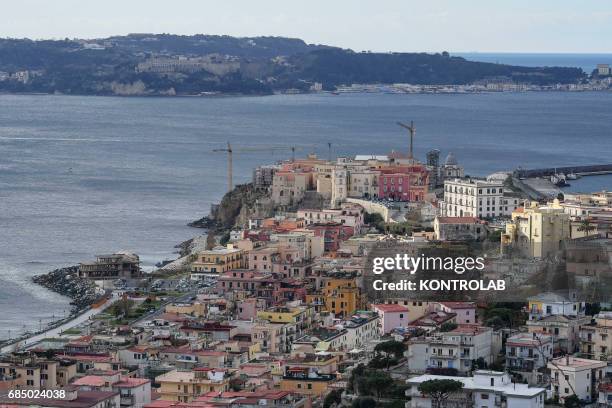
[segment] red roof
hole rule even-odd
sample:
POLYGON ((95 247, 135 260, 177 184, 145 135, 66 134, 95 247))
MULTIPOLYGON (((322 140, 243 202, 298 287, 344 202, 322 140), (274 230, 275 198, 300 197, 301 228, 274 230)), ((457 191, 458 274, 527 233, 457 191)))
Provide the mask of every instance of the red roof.
POLYGON ((404 306, 397 304, 373 304, 372 307, 383 312, 407 312, 410 310, 405 306, 404 306))
POLYGON ((438 222, 442 224, 473 224, 482 223, 480 222, 482 221, 475 217, 438 217, 438 222))
POLYGON ((472 309, 476 308, 476 304, 473 302, 440 302, 440 303, 449 308, 456 309, 472 309))

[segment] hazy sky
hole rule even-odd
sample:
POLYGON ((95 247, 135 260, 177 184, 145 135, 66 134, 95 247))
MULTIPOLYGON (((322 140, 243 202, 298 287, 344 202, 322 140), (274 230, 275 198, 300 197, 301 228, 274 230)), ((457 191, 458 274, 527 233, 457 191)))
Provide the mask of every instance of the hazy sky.
POLYGON ((433 51, 564 52, 612 52, 612 2, 608 0, 379 0, 222 0, 215 1, 201 0, 21 0, 13 1, 3 0, 0 9, 0 37, 57 38, 73 37, 90 38, 135 32, 190 34, 198 33, 243 36, 269 35, 299 37, 310 43, 322 43, 360 50, 387 51, 433 51))

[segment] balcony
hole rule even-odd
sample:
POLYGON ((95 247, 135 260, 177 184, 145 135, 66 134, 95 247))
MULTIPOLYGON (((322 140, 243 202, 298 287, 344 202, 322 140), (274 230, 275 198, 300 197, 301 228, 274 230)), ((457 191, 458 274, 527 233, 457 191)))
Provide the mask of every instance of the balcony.
POLYGON ((458 357, 454 354, 452 355, 446 354, 433 354, 432 353, 431 358, 446 359, 455 359, 458 357))
POLYGON ((120 399, 120 405, 123 406, 133 406, 135 403, 135 397, 132 395, 126 396, 128 395, 124 396, 121 396, 120 399))

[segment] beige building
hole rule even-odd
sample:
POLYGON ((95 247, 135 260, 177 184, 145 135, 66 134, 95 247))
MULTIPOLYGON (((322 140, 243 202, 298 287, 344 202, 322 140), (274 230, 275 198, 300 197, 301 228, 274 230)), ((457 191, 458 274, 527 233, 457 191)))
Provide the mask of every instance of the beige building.
POLYGON ((562 404, 567 396, 576 395, 580 400, 589 401, 596 401, 598 396, 598 387, 604 377, 607 364, 606 362, 585 359, 568 356, 553 359, 547 366, 550 371, 553 397, 557 396, 562 404))
POLYGON ((592 323, 583 325, 580 329, 581 350, 581 354, 587 358, 597 360, 612 361, 612 312, 600 312, 594 319, 592 323))
POLYGON ((234 246, 230 244, 226 247, 219 246, 210 250, 201 251, 198 255, 196 261, 192 263, 191 270, 191 279, 198 279, 204 274, 220 274, 233 269, 242 269, 246 264, 246 257, 244 257, 243 250, 234 247, 234 246))
POLYGON ((76 364, 71 361, 50 360, 36 357, 35 355, 25 354, 27 355, 14 355, 4 360, 0 361, 0 390, 19 389, 55 389, 67 385, 76 375, 76 364))
POLYGON ((303 198, 306 191, 310 189, 310 185, 312 178, 312 173, 308 173, 296 171, 277 171, 274 175, 271 189, 272 193, 272 201, 276 204, 286 206, 291 206, 300 202, 303 198))
POLYGON ((543 207, 532 201, 530 206, 518 209, 512 213, 512 221, 506 225, 506 230, 502 237, 502 249, 511 248, 519 252, 522 256, 534 258, 554 257, 562 247, 564 241, 570 238, 570 224, 569 215, 564 210, 557 199, 543 207))
POLYGON ((590 316, 549 315, 541 318, 526 321, 529 333, 544 333, 553 336, 554 342, 554 347, 555 351, 560 351, 566 353, 572 354, 580 349, 580 329, 581 325, 587 324, 591 321, 590 316))
POLYGON ((349 171, 349 187, 347 193, 348 197, 357 198, 376 198, 378 195, 378 179, 380 174, 378 171, 366 169, 361 170, 356 169, 349 171))
POLYGON ((184 402, 191 402, 200 395, 210 392, 223 392, 229 390, 229 379, 226 371, 222 369, 201 368, 197 368, 190 371, 186 371, 174 370, 156 377, 156 382, 160 384, 158 391, 161 400, 184 402))

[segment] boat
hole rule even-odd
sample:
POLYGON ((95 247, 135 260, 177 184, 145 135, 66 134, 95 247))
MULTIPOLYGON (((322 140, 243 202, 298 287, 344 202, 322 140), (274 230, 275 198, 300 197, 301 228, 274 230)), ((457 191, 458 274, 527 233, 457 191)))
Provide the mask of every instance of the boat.
POLYGON ((569 186, 569 183, 567 183, 565 175, 561 173, 561 174, 556 173, 550 176, 550 181, 556 186, 561 187, 565 187, 569 186))
POLYGON ((571 180, 576 180, 581 176, 579 176, 576 174, 572 172, 566 175, 566 179, 571 180))

